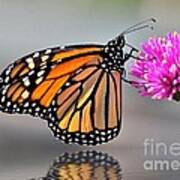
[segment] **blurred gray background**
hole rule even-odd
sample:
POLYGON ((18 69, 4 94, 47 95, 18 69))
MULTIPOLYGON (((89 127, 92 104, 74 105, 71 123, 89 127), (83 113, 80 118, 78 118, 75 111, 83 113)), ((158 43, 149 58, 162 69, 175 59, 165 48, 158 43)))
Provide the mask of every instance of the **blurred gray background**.
MULTIPOLYGON (((179 31, 180 25, 179 19, 180 15, 180 1, 174 0, 108 0, 39 0, 0 0, 0 68, 3 69, 8 64, 18 58, 32 51, 58 45, 64 45, 89 42, 105 43, 130 26, 149 17, 154 17, 158 21, 155 27, 154 31, 146 30, 127 35, 127 41, 132 44, 138 47, 140 42, 146 41, 148 37, 154 35, 164 35, 169 31, 179 31)), ((21 115, 11 115, 0 113, 0 179, 5 180, 24 180, 30 178, 40 177, 45 175, 50 165, 54 158, 64 152, 72 152, 87 149, 94 149, 108 153, 118 159, 122 169, 124 178, 128 180, 173 179, 179 179, 180 175, 179 171, 148 172, 143 169, 143 163, 146 158, 143 152, 143 143, 146 138, 154 138, 155 141, 162 141, 168 144, 176 142, 180 142, 180 134, 179 130, 180 124, 180 113, 178 103, 170 102, 154 101, 148 98, 140 97, 135 89, 126 84, 123 84, 123 128, 120 135, 113 141, 105 145, 92 148, 87 148, 74 145, 67 145, 55 140, 44 121, 33 117, 21 115)), ((162 157, 170 159, 175 157, 162 157)), ((180 160, 180 156, 175 158, 180 160)))

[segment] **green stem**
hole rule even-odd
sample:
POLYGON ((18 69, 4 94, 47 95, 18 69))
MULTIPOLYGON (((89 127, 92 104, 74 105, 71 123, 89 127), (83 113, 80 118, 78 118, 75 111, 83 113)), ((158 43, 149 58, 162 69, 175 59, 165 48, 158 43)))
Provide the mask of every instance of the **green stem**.
POLYGON ((174 95, 173 99, 176 101, 180 101, 180 92, 178 92, 175 94, 174 95))

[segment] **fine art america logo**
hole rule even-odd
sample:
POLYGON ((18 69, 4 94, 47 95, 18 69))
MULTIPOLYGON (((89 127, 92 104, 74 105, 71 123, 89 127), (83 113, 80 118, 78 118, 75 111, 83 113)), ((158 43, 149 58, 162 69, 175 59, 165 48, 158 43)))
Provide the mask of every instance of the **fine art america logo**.
POLYGON ((176 142, 171 143, 171 144, 163 142, 156 141, 152 138, 148 138, 144 140, 144 152, 145 160, 143 165, 145 170, 152 171, 175 171, 180 170, 180 159, 178 159, 180 156, 180 143, 176 142))

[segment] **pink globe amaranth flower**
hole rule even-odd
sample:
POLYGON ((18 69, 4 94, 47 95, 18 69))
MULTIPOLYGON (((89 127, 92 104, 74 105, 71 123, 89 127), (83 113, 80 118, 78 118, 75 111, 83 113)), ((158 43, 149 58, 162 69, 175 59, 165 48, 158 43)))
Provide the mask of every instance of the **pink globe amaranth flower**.
POLYGON ((152 37, 146 42, 142 44, 141 49, 139 55, 140 60, 136 60, 130 69, 130 72, 133 77, 133 86, 139 89, 140 94, 143 96, 148 96, 154 99, 158 99, 160 100, 167 99, 171 100, 172 99, 179 101, 180 99, 180 35, 176 32, 168 33, 166 37, 152 37))

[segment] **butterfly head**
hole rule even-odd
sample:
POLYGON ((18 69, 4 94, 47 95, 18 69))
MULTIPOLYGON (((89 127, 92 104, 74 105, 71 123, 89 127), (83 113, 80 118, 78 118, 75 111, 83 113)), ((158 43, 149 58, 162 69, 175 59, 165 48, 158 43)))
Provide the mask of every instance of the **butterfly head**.
POLYGON ((114 39, 110 41, 105 45, 104 50, 104 56, 105 62, 102 67, 106 67, 105 68, 106 71, 113 70, 120 70, 122 73, 124 69, 124 65, 126 61, 133 57, 132 55, 133 51, 138 52, 138 50, 132 46, 126 43, 125 36, 126 35, 130 33, 138 31, 144 29, 149 28, 153 29, 152 23, 154 23, 157 21, 153 18, 149 18, 151 19, 147 19, 128 28, 124 31, 118 36, 114 39), (130 48, 130 52, 125 52, 125 46, 129 47, 130 48))
POLYGON ((125 40, 125 36, 123 34, 121 35, 116 38, 117 44, 118 47, 122 49, 125 45, 126 41, 125 40))
POLYGON ((102 65, 104 66, 106 71, 113 70, 120 70, 122 73, 124 69, 124 63, 132 57, 133 57, 132 54, 134 51, 138 52, 138 50, 132 46, 126 43, 125 36, 126 35, 133 32, 138 31, 142 29, 150 28, 153 29, 152 23, 154 23, 157 21, 153 18, 149 18, 151 19, 147 19, 128 28, 124 31, 118 36, 114 39, 108 42, 106 46, 105 44, 104 51, 104 55, 105 63, 102 65), (125 52, 125 46, 129 47, 130 48, 130 52, 125 52))
POLYGON ((104 50, 104 54, 105 62, 107 62, 107 64, 105 65, 107 65, 109 70, 121 70, 121 72, 124 68, 124 62, 125 64, 124 57, 124 48, 126 43, 124 35, 122 35, 110 41, 105 45, 104 50))
MULTIPOLYGON (((122 50, 125 45, 125 37, 123 34, 119 36, 114 39, 109 41, 105 47, 104 49, 105 53, 108 53, 118 54, 118 52, 122 50)), ((109 54, 111 55, 113 54, 109 54)))

